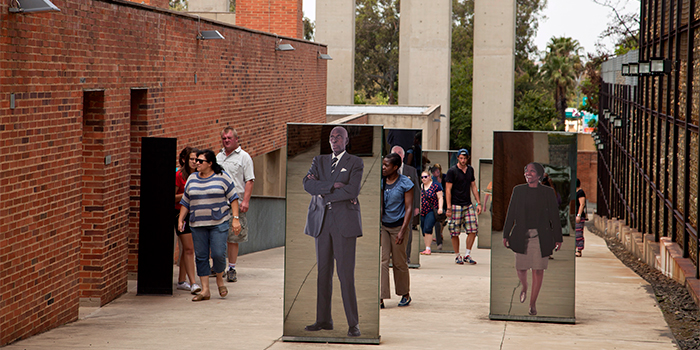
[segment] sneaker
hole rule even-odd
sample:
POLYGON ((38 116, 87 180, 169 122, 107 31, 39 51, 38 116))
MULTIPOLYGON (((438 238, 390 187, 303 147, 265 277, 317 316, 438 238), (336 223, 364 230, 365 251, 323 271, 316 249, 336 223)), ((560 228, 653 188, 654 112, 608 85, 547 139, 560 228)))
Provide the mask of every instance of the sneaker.
POLYGON ((191 290, 190 288, 191 294, 195 295, 201 291, 203 289, 197 284, 195 283, 191 285, 191 290))
POLYGON ((237 274, 235 269, 231 268, 230 267, 226 273, 227 281, 230 282, 236 282, 237 280, 237 274))
POLYGON ((472 259, 470 255, 466 255, 468 256, 465 256, 463 260, 465 263, 472 264, 477 264, 477 262, 472 259))
POLYGON ((182 281, 184 282, 178 282, 177 285, 177 289, 180 290, 191 290, 191 286, 190 285, 187 281, 182 281))
POLYGON ((464 264, 464 262, 461 256, 457 256, 455 259, 455 263, 458 264, 464 264))
POLYGON ((402 296, 402 297, 398 305, 400 307, 408 306, 412 300, 410 296, 409 295, 407 299, 405 296, 402 296))

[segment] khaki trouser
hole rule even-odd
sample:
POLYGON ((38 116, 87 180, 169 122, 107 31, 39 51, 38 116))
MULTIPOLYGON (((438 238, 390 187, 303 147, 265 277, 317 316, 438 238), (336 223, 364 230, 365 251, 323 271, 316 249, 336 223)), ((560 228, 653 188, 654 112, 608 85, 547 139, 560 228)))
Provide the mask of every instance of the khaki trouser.
POLYGON ((406 253, 406 247, 408 240, 408 236, 404 235, 402 243, 398 245, 395 242, 401 227, 389 228, 382 225, 381 230, 381 299, 391 299, 389 279, 389 259, 392 258, 393 272, 394 277, 395 291, 397 295, 402 296, 409 293, 410 285, 410 281, 406 253))

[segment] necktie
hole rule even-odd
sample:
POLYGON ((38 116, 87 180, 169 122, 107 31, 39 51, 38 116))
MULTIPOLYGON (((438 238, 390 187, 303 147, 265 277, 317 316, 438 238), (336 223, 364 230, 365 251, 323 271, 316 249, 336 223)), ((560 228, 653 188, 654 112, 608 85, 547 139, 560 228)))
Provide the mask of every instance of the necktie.
POLYGON ((336 167, 338 160, 337 156, 332 158, 331 173, 333 173, 336 167))

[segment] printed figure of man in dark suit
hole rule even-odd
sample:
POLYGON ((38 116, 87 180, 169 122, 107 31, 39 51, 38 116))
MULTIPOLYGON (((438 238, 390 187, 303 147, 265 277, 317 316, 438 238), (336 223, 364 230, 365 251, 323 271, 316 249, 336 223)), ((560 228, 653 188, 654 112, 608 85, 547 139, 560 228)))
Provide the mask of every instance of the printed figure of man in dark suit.
POLYGON ((360 205, 357 198, 359 194, 363 171, 363 161, 358 157, 345 152, 348 141, 348 134, 345 128, 337 126, 330 133, 330 144, 333 154, 315 156, 311 166, 303 180, 304 190, 313 196, 308 210, 305 233, 315 238, 318 275, 317 280, 317 310, 315 323, 305 327, 305 331, 333 330, 331 311, 334 259, 337 266, 343 304, 349 328, 347 336, 354 337, 360 336, 357 299, 354 281, 356 238, 362 236, 360 205))

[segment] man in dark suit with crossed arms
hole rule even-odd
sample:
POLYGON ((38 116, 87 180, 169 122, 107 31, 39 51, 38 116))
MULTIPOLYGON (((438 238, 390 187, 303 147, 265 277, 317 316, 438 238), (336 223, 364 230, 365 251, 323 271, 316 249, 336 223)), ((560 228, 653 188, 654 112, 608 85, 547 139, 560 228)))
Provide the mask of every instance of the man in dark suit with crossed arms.
POLYGON ((331 313, 333 265, 335 259, 337 266, 343 304, 349 328, 347 335, 351 337, 360 336, 357 300, 354 281, 356 238, 362 236, 360 206, 357 198, 359 194, 363 170, 363 161, 358 157, 345 152, 348 141, 348 133, 343 127, 337 126, 330 133, 330 143, 333 153, 329 155, 321 155, 314 157, 311 167, 303 180, 304 188, 312 197, 308 210, 305 233, 315 238, 318 276, 317 281, 317 310, 315 323, 305 327, 305 331, 333 330, 333 323, 331 313))

